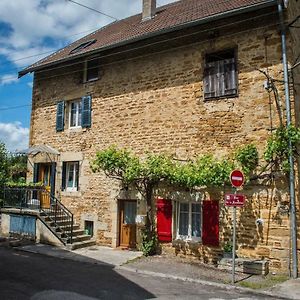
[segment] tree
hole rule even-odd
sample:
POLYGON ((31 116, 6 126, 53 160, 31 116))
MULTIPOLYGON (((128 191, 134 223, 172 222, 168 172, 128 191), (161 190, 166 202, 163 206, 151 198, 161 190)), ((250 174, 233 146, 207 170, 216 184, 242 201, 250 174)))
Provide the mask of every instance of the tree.
MULTIPOLYGON (((94 172, 104 171, 107 176, 111 178, 118 179, 126 189, 130 185, 134 185, 146 201, 147 213, 147 217, 146 228, 143 237, 142 249, 145 249, 144 253, 149 254, 153 253, 156 247, 155 239, 156 235, 154 224, 152 208, 153 192, 155 187, 162 181, 172 185, 191 189, 201 186, 222 186, 228 182, 230 173, 234 167, 234 161, 229 159, 217 160, 211 155, 204 155, 199 157, 193 161, 179 162, 173 159, 170 155, 164 154, 147 154, 143 160, 126 149, 118 149, 115 145, 101 151, 97 152, 96 157, 91 166, 94 172)), ((239 156, 239 162, 242 166, 245 162, 251 172, 256 166, 255 162, 249 163, 249 158, 253 159, 254 155, 256 160, 257 149, 253 146, 241 151, 245 151, 239 156), (250 156, 249 152, 253 153, 250 156)))
POLYGON ((9 169, 8 158, 8 154, 4 143, 0 142, 0 186, 2 190, 4 185, 7 182, 9 178, 9 169))

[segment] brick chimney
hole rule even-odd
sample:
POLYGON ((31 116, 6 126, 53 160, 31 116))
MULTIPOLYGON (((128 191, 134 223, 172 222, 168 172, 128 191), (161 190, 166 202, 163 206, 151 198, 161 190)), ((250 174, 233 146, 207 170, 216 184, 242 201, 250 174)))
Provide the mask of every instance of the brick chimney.
POLYGON ((143 6, 142 17, 142 21, 146 21, 151 19, 155 16, 156 10, 156 0, 143 0, 143 6))

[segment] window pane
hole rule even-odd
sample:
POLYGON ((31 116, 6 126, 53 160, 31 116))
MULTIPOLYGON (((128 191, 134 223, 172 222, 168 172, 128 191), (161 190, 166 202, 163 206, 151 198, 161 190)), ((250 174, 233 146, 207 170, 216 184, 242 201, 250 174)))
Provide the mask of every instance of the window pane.
POLYGON ((179 235, 183 235, 186 236, 188 235, 188 231, 189 215, 189 204, 181 203, 180 204, 180 208, 179 225, 179 235))
POLYGON ((72 102, 70 108, 70 126, 72 127, 76 126, 76 103, 74 102, 72 102))
POLYGON ((75 179, 74 169, 75 165, 73 164, 69 164, 67 170, 68 168, 67 181, 67 187, 72 188, 74 187, 74 183, 75 179))
POLYGON ((192 204, 192 237, 201 237, 201 209, 200 204, 192 204))
POLYGON ((87 62, 87 76, 86 80, 88 81, 98 79, 99 62, 98 58, 87 62))
POLYGON ((130 202, 126 201, 124 204, 124 224, 135 224, 136 212, 136 202, 130 202))
POLYGON ((81 101, 77 101, 75 102, 71 102, 70 107, 70 127, 74 127, 81 126, 81 101))
POLYGON ((81 126, 81 115, 82 111, 81 102, 82 101, 78 102, 78 115, 77 126, 81 126))

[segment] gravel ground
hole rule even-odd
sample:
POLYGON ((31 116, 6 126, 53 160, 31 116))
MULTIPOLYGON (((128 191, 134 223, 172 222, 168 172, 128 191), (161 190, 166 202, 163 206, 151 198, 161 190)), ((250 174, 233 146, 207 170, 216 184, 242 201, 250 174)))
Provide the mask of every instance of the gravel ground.
MULTIPOLYGON (((203 264, 194 260, 190 259, 185 259, 175 256, 171 258, 169 256, 159 255, 160 256, 143 257, 127 263, 126 266, 132 268, 136 269, 162 273, 195 279, 204 280, 222 283, 230 283, 232 278, 231 271, 221 270, 216 267, 212 265, 203 264)), ((265 280, 263 276, 257 275, 251 275, 239 273, 236 273, 235 278, 236 282, 240 282, 244 281, 251 282, 261 282, 265 280)))

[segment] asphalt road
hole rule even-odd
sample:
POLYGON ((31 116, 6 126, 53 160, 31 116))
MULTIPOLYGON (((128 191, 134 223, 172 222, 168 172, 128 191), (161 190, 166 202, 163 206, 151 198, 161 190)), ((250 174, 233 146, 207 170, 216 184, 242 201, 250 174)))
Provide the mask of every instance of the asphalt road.
POLYGON ((141 275, 123 270, 114 270, 112 265, 98 265, 89 263, 85 263, 23 252, 0 247, 0 300, 16 299, 25 300, 29 299, 34 300, 81 300, 104 299, 151 299, 155 298, 162 299, 208 299, 212 300, 231 299, 237 299, 241 300, 252 299, 273 299, 275 298, 262 297, 260 298, 255 295, 251 294, 240 293, 235 290, 225 290, 211 286, 207 286, 193 283, 141 275))

